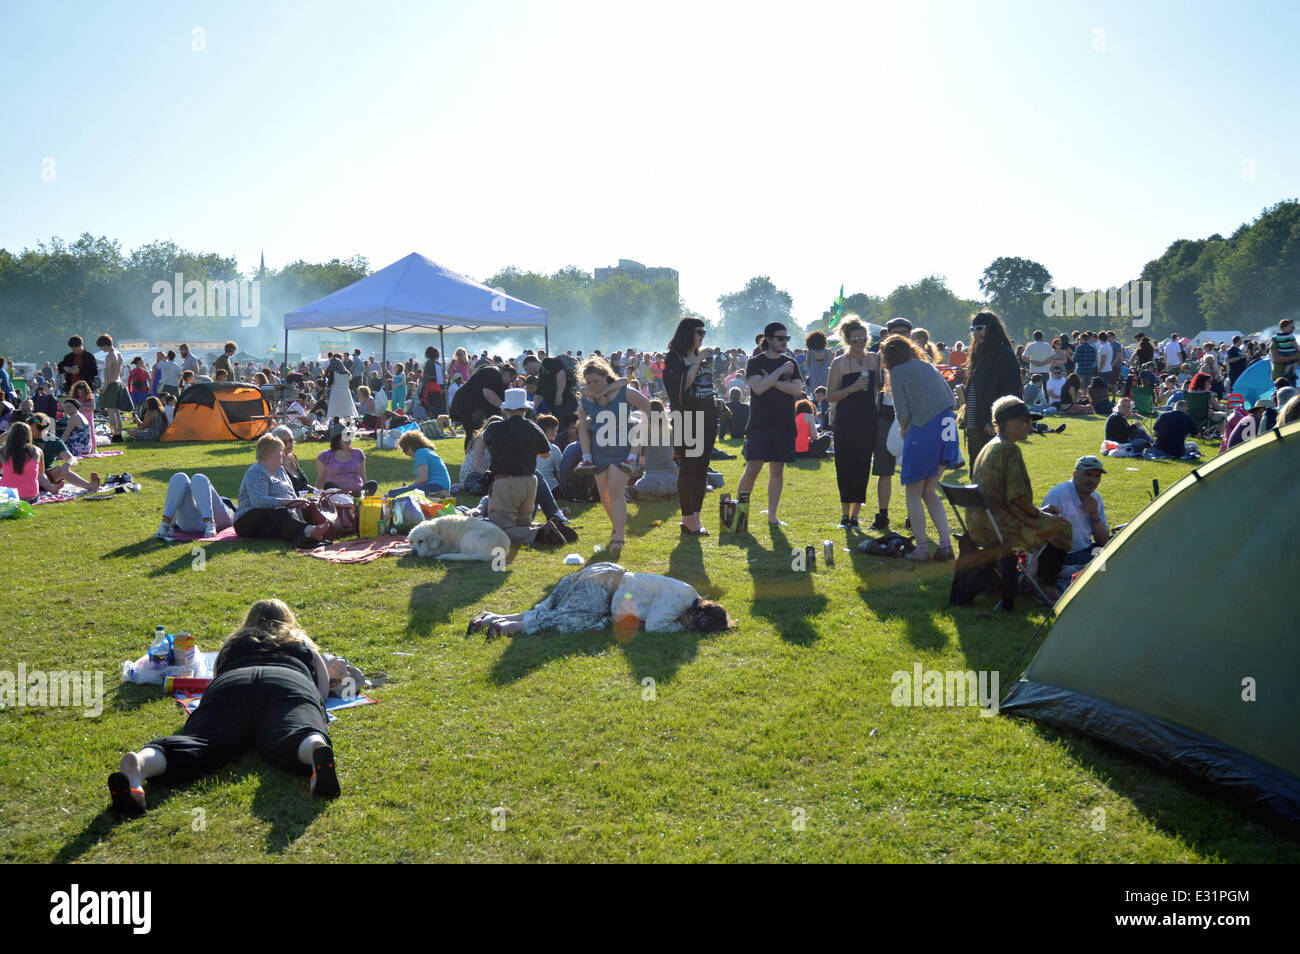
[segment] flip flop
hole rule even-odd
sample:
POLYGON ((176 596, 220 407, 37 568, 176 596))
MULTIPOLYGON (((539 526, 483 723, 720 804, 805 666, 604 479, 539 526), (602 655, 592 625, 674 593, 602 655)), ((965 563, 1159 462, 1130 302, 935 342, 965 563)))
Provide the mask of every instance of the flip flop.
POLYGON ((311 791, 314 796, 320 798, 334 798, 339 796, 341 791, 336 772, 334 754, 331 746, 325 745, 317 748, 312 752, 313 770, 311 781, 311 791))
POLYGON ((146 807, 134 798, 132 793, 139 793, 143 800, 144 792, 142 787, 131 788, 126 774, 119 772, 114 772, 108 778, 108 784, 112 805, 117 811, 125 815, 134 817, 144 815, 146 811, 146 807))

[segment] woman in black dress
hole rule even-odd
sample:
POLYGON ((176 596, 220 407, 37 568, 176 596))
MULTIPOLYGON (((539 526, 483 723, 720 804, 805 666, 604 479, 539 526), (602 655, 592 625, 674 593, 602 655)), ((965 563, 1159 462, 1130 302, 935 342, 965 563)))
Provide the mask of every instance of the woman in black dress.
POLYGON ((703 536, 709 533, 701 524, 700 515, 707 490, 707 475, 718 427, 713 380, 713 355, 711 349, 701 349, 706 332, 704 322, 697 318, 684 318, 680 322, 670 343, 665 358, 663 380, 671 410, 680 414, 681 426, 674 429, 678 467, 677 489, 682 516, 681 535, 703 536))
POLYGON ((877 399, 881 384, 879 355, 866 350, 868 335, 865 325, 855 317, 840 324, 840 335, 849 349, 835 358, 829 369, 827 399, 834 407, 833 424, 836 472, 842 511, 840 527, 858 528, 858 512, 865 499, 872 456, 877 440, 877 399))

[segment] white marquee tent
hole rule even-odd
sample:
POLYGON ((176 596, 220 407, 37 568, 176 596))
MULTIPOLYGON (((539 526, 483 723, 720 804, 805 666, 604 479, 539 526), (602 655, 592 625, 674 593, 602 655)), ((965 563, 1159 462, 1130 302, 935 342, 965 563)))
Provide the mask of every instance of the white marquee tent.
MULTIPOLYGON (((444 332, 460 333, 525 328, 542 328, 549 351, 548 311, 477 283, 416 253, 411 254, 354 283, 284 316, 286 354, 290 330, 329 330, 343 332, 383 332, 383 361, 386 365, 386 335, 422 329, 438 329, 441 346, 444 332)), ((440 355, 445 363, 445 348, 440 347, 440 355)))

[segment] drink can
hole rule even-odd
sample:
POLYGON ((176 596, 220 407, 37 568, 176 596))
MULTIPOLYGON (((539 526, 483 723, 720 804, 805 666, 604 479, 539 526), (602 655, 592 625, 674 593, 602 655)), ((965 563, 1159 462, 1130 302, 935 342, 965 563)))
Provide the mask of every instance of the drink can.
POLYGON ((807 545, 805 549, 807 570, 811 571, 816 568, 816 549, 815 545, 807 545))
POLYGON ((834 565, 834 542, 830 540, 823 540, 823 552, 825 565, 829 567, 834 565))

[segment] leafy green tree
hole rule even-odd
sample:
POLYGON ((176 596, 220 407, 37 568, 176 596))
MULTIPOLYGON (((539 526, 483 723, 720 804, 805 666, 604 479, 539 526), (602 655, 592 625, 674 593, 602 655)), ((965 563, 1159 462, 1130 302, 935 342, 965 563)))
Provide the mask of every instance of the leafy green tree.
POLYGON ((980 280, 980 288, 988 300, 989 305, 1002 316, 1010 334, 1021 342, 1028 340, 1034 329, 1042 326, 1044 322, 1043 303, 1047 294, 1045 286, 1051 281, 1052 276, 1045 266, 1031 260, 1015 257, 999 257, 986 268, 980 280))
POLYGON ((792 344, 802 339, 802 330, 791 315, 793 300, 789 293, 776 287, 767 275, 750 278, 743 290, 720 296, 718 302, 722 315, 717 327, 720 347, 743 347, 752 348, 755 335, 762 332, 766 325, 774 321, 783 323, 792 336, 792 344))
POLYGON ((903 317, 912 322, 914 328, 925 328, 929 333, 932 341, 942 341, 950 345, 959 338, 966 338, 970 316, 978 304, 959 298, 949 289, 944 278, 938 275, 930 275, 910 285, 900 285, 886 298, 879 323, 883 324, 893 317, 903 317))

